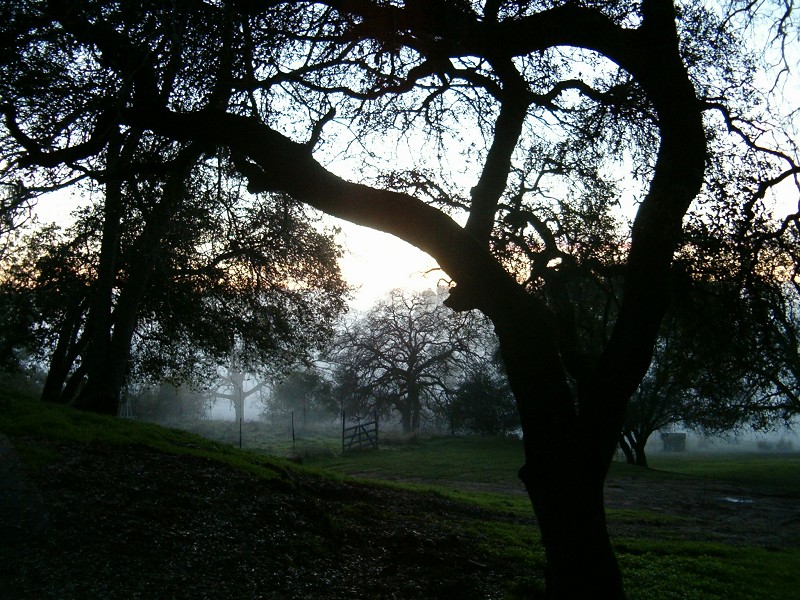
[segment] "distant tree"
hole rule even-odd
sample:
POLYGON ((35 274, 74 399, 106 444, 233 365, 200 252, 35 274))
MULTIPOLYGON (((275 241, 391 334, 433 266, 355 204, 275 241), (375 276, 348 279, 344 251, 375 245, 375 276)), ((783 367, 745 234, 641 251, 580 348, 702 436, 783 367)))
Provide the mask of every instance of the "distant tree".
POLYGON ((306 428, 309 422, 328 421, 335 418, 339 415, 340 407, 338 400, 333 393, 333 385, 319 369, 312 367, 294 368, 274 385, 266 401, 266 411, 268 415, 284 417, 294 413, 296 422, 306 428))
POLYGON ((679 424, 708 433, 717 433, 734 429, 756 420, 769 419, 757 401, 762 389, 754 383, 754 374, 766 360, 763 349, 754 336, 761 325, 754 317, 747 297, 734 279, 720 270, 713 280, 697 279, 691 274, 676 268, 676 296, 663 323, 650 368, 628 404, 620 444, 628 462, 647 467, 645 447, 650 436, 657 431, 666 430, 679 424))
POLYGON ((647 374, 629 402, 619 444, 628 463, 648 467, 646 446, 651 435, 658 431, 667 431, 678 425, 700 430, 706 433, 717 433, 734 430, 756 416, 752 411, 752 395, 755 391, 748 388, 748 382, 741 370, 729 369, 712 370, 709 365, 697 364, 692 357, 682 354, 680 349, 670 348, 671 340, 660 340, 657 344, 652 364, 647 374))
POLYGON ((451 391, 462 374, 470 355, 479 351, 480 320, 470 313, 454 314, 442 304, 447 292, 441 289, 437 292, 410 293, 395 289, 363 316, 344 326, 334 342, 336 350, 332 359, 336 366, 337 392, 348 410, 364 411, 365 406, 374 405, 380 413, 398 412, 404 433, 419 431, 426 410, 440 402, 438 397, 451 391))
POLYGON ((242 370, 240 363, 234 356, 224 368, 224 374, 214 384, 214 388, 209 395, 213 401, 228 401, 234 409, 236 422, 242 422, 244 418, 245 404, 249 398, 255 399, 255 395, 263 391, 269 382, 263 378, 258 380, 242 370))
POLYGON ((503 374, 485 364, 469 369, 465 376, 453 393, 449 407, 451 427, 453 431, 463 431, 495 436, 506 434, 519 428, 519 419, 512 393, 503 374))

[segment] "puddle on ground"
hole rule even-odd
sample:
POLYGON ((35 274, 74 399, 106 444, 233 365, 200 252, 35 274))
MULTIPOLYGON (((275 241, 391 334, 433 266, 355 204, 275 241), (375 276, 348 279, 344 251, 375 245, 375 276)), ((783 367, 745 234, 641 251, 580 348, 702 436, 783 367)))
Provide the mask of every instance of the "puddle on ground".
POLYGON ((753 504, 755 500, 748 498, 738 497, 726 496, 721 499, 725 502, 736 504, 753 504))

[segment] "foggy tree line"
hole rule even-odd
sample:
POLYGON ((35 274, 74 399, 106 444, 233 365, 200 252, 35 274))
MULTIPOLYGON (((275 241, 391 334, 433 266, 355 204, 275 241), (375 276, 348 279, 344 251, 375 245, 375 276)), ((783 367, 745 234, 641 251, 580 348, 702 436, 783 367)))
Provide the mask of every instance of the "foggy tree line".
MULTIPOLYGON (((52 310, 53 320, 39 333, 70 368, 52 373, 62 395, 80 369, 77 406, 113 413, 136 336, 157 346, 171 330, 190 339, 179 318, 196 306, 200 324, 213 307, 223 322, 263 309, 255 330, 290 353, 302 339, 293 329, 317 324, 326 336, 338 287, 317 304, 303 304, 300 293, 314 290, 301 273, 272 272, 236 241, 246 234, 230 223, 228 184, 304 213, 308 207, 395 235, 431 255, 453 283, 445 305, 456 313, 479 311, 492 323, 524 436, 525 461, 521 471, 546 551, 546 596, 553 598, 624 598, 622 578, 606 528, 602 485, 630 410, 646 398, 636 395, 643 381, 659 381, 659 364, 679 379, 669 353, 679 344, 701 357, 701 333, 670 340, 682 301, 705 282, 720 283, 694 297, 730 307, 731 331, 781 356, 779 362, 756 360, 741 392, 767 385, 764 409, 797 412, 796 327, 798 212, 773 208, 776 191, 798 198, 797 111, 784 110, 781 91, 795 76, 796 11, 784 2, 611 1, 395 0, 108 2, 101 0, 11 0, 0 7, 0 106, 3 227, 13 229, 35 198, 50 190, 84 185, 97 201, 90 237, 47 246, 64 254, 28 274, 15 249, 3 254, 20 271, 16 296, 52 310), (226 244, 181 245, 180 227, 205 214, 225 216, 213 233, 231 232, 226 244), (145 311, 150 285, 163 275, 158 290, 175 290, 145 311), (75 289, 85 296, 77 302, 47 304, 58 294, 75 289), (265 289, 279 289, 277 312, 259 294, 265 289), (194 179, 204 164, 218 174, 215 181, 194 179), (37 295, 28 282, 38 280, 58 293, 37 295), (233 302, 242 287, 255 293, 243 307, 233 302), (159 270, 171 248, 175 239, 174 269, 159 270), (207 209, 193 211, 186 202, 207 198, 207 209), (232 280, 215 271, 230 264, 232 280)), ((336 273, 317 264, 314 244, 286 229, 290 266, 303 264, 309 277, 336 273)), ((232 335, 213 335, 215 352, 227 355, 251 329, 243 325, 232 335)), ((255 229, 281 222, 281 209, 244 216, 255 229)), ((702 395, 682 382, 680 391, 693 406, 702 395)), ((23 326, 26 306, 13 304, 23 326)), ((155 357, 181 356, 167 347, 155 357)), ((756 401, 743 392, 741 406, 756 401)))
POLYGON ((454 433, 508 434, 520 427, 511 392, 506 382, 497 353, 497 343, 486 320, 476 313, 454 314, 443 305, 448 290, 441 288, 419 292, 393 290, 364 314, 349 316, 341 322, 329 348, 318 355, 315 366, 292 372, 287 379, 275 387, 271 395, 270 409, 277 412, 297 411, 297 415, 311 412, 337 418, 342 410, 350 418, 371 418, 376 415, 385 426, 398 427, 405 433, 417 433, 422 429, 454 433))
MULTIPOLYGON (((474 313, 451 314, 442 306, 448 292, 445 288, 413 293, 395 289, 363 315, 350 316, 340 323, 330 349, 318 356, 319 366, 294 371, 274 390, 269 408, 279 413, 312 411, 329 419, 337 417, 340 410, 366 417, 377 413, 384 422, 401 426, 406 433, 419 431, 421 419, 438 431, 479 433, 493 435, 509 434, 520 427, 490 325, 474 313)), ((796 412, 796 393, 779 393, 799 381, 790 374, 797 364, 797 305, 788 287, 767 283, 759 297, 742 296, 739 290, 724 280, 680 284, 692 287, 671 308, 657 340, 650 369, 631 398, 619 442, 629 463, 647 466, 645 447, 652 434, 676 427, 692 429, 703 435, 734 433, 747 427, 765 431, 790 423, 796 412), (769 308, 782 316, 766 320, 760 312, 764 302, 779 302, 769 308), (768 296, 782 290, 787 296, 768 296), (782 333, 779 344, 770 342, 782 333)))

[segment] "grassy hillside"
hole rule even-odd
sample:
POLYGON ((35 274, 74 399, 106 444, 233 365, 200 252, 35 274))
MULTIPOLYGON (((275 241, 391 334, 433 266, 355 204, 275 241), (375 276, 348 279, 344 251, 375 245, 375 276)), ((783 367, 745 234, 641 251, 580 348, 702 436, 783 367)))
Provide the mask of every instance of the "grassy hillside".
MULTIPOLYGON (((340 457, 332 449, 307 455, 303 465, 214 442, 182 431, 118 419, 100 417, 0 394, 0 428, 22 458, 25 478, 34 488, 46 521, 37 529, 27 519, 0 542, 0 598, 229 598, 534 598, 542 588, 543 555, 527 501, 514 477, 522 452, 516 440, 436 438, 386 446, 382 450, 340 457), (389 486, 358 483, 350 475, 393 482, 389 486)), ((730 543, 706 542, 702 519, 634 505, 610 510, 610 522, 631 599, 790 599, 800 587, 800 542, 768 544, 731 536, 730 543)), ((740 456, 739 468, 701 463, 660 465, 661 471, 643 471, 616 464, 610 484, 623 499, 656 485, 683 489, 700 481, 700 494, 716 492, 712 478, 729 476, 738 485, 776 486, 791 495, 797 475, 795 457, 764 466, 740 456)), ((798 526, 775 522, 775 528, 798 526)))
POLYGON ((57 405, 45 403, 23 396, 0 393, 0 431, 15 440, 16 449, 22 454, 29 466, 38 467, 58 458, 53 451, 54 445, 65 443, 98 443, 126 446, 139 444, 165 453, 205 457, 226 463, 264 478, 271 478, 284 471, 286 461, 260 454, 240 452, 228 444, 218 443, 182 430, 129 420, 110 418, 57 405))

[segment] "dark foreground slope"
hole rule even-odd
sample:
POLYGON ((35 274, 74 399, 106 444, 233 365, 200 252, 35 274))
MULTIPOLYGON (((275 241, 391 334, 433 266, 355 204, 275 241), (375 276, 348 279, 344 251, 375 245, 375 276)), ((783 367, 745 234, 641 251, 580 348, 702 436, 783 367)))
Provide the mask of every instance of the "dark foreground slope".
MULTIPOLYGON (((517 489, 466 474, 468 464, 497 463, 490 453, 499 444, 465 440, 434 440, 418 446, 329 460, 328 469, 386 477, 439 490, 423 493, 364 483, 224 445, 183 432, 6 397, 0 391, 0 599, 195 599, 236 598, 341 599, 537 598, 542 588, 543 553, 525 496, 517 489), (463 465, 444 480, 441 463, 463 465)), ((607 487, 611 527, 631 600, 662 598, 693 600, 775 600, 796 598, 800 580, 800 516, 795 485, 773 491, 709 478, 621 468, 613 471, 607 487)), ((797 473, 797 457, 774 462, 786 473, 797 473)))
POLYGON ((471 522, 511 517, 424 495, 322 477, 263 460, 257 467, 228 464, 202 455, 206 441, 175 433, 178 454, 125 440, 68 441, 17 435, 6 436, 4 499, 0 564, 0 598, 108 599, 113 598, 502 598, 504 583, 517 565, 494 558, 481 548, 481 538, 469 532, 471 522), (10 465, 22 454, 27 466, 10 465))

